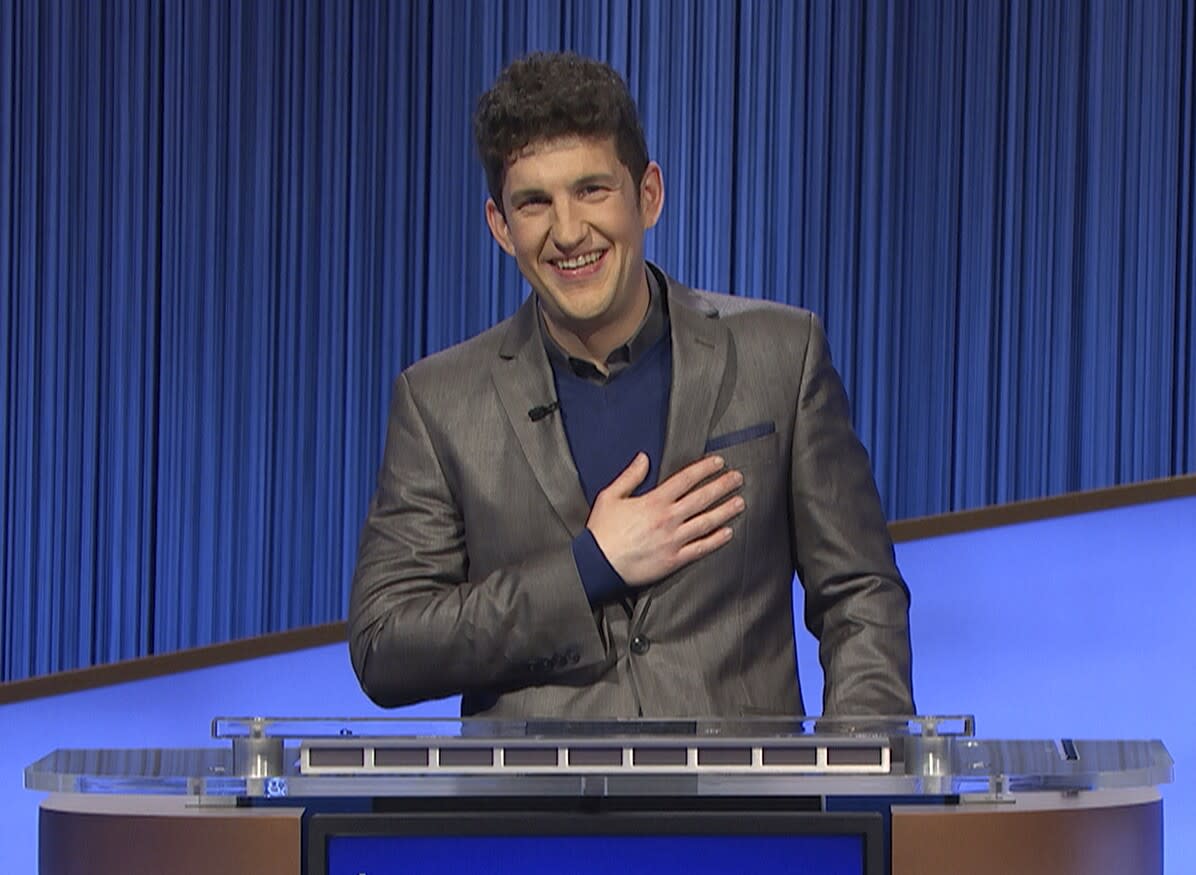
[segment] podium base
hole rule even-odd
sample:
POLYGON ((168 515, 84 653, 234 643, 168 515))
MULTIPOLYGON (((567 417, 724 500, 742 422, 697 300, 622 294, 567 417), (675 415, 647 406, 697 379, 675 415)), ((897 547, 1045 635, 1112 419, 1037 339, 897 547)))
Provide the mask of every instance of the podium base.
MULTIPOLYGON (((963 803, 951 806, 893 805, 891 813, 891 875, 1097 875, 1160 875, 1163 871, 1163 820, 1161 796, 1151 788, 1068 793, 1040 792, 1019 794, 1006 803, 963 803)), ((302 807, 270 808, 200 805, 191 797, 52 794, 41 804, 38 865, 41 875, 161 875, 225 875, 232 872, 252 872, 256 875, 299 875, 302 871, 302 807)))
POLYGON ((1155 789, 1137 788, 1066 793, 1039 792, 1017 795, 1012 803, 966 803, 947 809, 930 806, 893 806, 891 814, 891 875, 932 875, 963 872, 979 875, 1163 875, 1163 802, 1155 789))

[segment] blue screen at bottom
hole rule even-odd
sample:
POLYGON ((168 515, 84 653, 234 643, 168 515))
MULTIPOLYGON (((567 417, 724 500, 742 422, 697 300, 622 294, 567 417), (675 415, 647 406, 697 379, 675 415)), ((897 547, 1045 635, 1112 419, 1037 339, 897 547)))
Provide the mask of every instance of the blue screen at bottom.
POLYGON ((692 875, 736 873, 740 875, 861 875, 864 871, 864 840, 857 835, 719 836, 632 836, 334 836, 328 842, 328 875, 466 875, 470 873, 511 873, 515 875, 608 875, 633 863, 635 870, 660 875, 692 875))

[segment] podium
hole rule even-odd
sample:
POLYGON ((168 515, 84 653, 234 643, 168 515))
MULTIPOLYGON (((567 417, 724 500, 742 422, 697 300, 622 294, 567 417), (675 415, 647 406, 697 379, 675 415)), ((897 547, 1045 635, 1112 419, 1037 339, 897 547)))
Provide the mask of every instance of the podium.
POLYGON ((216 718, 212 724, 213 746, 182 749, 58 750, 25 769, 26 787, 51 793, 39 811, 39 862, 42 875, 105 873, 383 875, 390 872, 606 872, 632 866, 654 872, 827 873, 831 875, 926 875, 975 873, 1159 875, 1162 871, 1162 802, 1156 787, 1172 780, 1172 761, 1161 741, 988 740, 977 737, 972 717, 712 720, 526 721, 383 719, 216 718))

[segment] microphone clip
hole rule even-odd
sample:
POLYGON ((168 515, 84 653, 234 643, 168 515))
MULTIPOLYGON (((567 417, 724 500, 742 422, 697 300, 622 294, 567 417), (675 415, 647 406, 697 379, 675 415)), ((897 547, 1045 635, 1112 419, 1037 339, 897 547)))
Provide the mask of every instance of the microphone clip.
POLYGON ((541 405, 531 408, 528 412, 529 419, 533 422, 537 422, 547 417, 559 409, 559 402, 555 401, 549 404, 541 405))

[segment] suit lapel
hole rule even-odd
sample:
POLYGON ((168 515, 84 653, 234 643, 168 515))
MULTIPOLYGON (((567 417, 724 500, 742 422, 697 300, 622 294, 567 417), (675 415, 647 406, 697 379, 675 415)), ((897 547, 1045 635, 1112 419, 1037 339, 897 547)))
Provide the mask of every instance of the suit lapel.
POLYGON ((529 416, 529 410, 556 402, 556 392, 550 366, 536 322, 538 317, 533 294, 522 305, 512 320, 492 370, 493 381, 511 426, 541 489, 571 534, 576 535, 584 527, 589 511, 564 431, 560 412, 554 412, 536 421, 529 416))
POLYGON ((672 377, 665 445, 660 472, 661 481, 704 455, 705 446, 725 370, 728 350, 727 329, 719 322, 717 310, 700 298, 690 289, 670 281, 668 286, 672 343, 672 377))
MULTIPOLYGON (((729 344, 728 330, 718 320, 718 311, 688 288, 670 280, 668 285, 672 342, 672 378, 665 446, 659 478, 661 482, 682 468, 705 455, 705 445, 724 378, 729 344)), ((669 577, 641 591, 633 610, 632 629, 639 629, 653 601, 673 588, 684 568, 669 577)))

